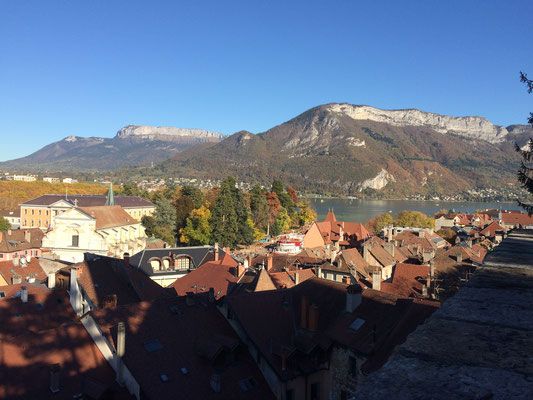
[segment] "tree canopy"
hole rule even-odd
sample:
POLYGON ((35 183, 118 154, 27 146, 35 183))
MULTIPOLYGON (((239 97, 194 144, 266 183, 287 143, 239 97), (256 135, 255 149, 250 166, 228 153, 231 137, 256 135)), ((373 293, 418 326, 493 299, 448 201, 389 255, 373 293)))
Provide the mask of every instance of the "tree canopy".
MULTIPOLYGON (((521 162, 518 171, 518 180, 523 188, 530 194, 533 194, 533 138, 530 138, 528 142, 525 146, 521 147, 515 144, 516 150, 521 156, 521 162)), ((533 80, 530 80, 525 73, 521 72, 520 75, 520 80, 526 85, 528 93, 533 93, 533 80)), ((531 216, 533 213, 533 202, 528 202, 524 200, 518 200, 519 205, 522 206, 531 216)), ((533 126, 533 113, 531 112, 527 122, 533 126)))

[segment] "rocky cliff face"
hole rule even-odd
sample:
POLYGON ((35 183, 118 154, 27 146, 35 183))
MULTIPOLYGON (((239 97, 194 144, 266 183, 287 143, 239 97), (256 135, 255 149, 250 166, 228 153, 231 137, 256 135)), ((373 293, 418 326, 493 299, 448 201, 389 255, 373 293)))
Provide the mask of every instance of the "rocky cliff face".
POLYGON ((473 116, 461 117, 454 117, 427 112, 414 109, 396 110, 382 110, 377 108, 366 106, 359 106, 347 104, 333 104, 326 106, 331 112, 344 114, 355 120, 366 120, 384 123, 395 126, 419 126, 429 128, 437 132, 444 134, 450 133, 474 139, 484 140, 491 143, 498 143, 504 141, 508 133, 507 129, 493 124, 485 118, 473 116))
POLYGON ((164 136, 166 140, 174 140, 180 138, 191 138, 200 141, 218 141, 224 136, 220 133, 199 129, 194 129, 170 127, 163 127, 128 125, 118 131, 115 138, 124 139, 133 137, 151 139, 162 139, 164 136))

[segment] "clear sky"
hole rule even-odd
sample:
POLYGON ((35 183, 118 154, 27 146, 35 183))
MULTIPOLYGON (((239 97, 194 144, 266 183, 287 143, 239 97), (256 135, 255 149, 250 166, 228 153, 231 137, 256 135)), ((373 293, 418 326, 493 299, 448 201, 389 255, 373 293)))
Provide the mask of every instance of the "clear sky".
POLYGON ((449 1, 375 1, 257 1, 201 0, 179 1, 92 0, 88 1, 0 0, 0 161, 26 155, 46 144, 69 135, 111 137, 125 124, 142 124, 205 128, 229 134, 242 129, 260 132, 285 121, 314 106, 330 102, 348 102, 386 108, 414 108, 451 115, 481 115, 498 124, 525 123, 529 111, 533 111, 533 95, 528 95, 518 79, 519 71, 524 70, 533 77, 533 1, 449 1))

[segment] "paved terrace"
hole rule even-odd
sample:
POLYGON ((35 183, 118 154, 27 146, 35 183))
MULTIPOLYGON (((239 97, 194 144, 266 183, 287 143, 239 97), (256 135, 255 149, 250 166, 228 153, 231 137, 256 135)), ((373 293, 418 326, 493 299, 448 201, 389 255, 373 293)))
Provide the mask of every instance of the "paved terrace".
POLYGON ((386 365, 363 382, 356 393, 356 400, 391 399, 444 399, 448 400, 461 399, 493 400, 500 399, 533 399, 533 230, 512 232, 486 259, 483 267, 479 268, 465 287, 445 303, 399 347, 386 365))

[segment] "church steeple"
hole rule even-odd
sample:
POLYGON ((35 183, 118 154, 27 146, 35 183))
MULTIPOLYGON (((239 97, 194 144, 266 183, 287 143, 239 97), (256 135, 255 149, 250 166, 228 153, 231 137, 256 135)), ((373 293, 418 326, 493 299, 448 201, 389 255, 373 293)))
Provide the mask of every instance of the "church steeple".
POLYGON ((113 188, 112 185, 112 183, 111 182, 108 191, 105 205, 110 206, 111 206, 115 205, 113 188))

